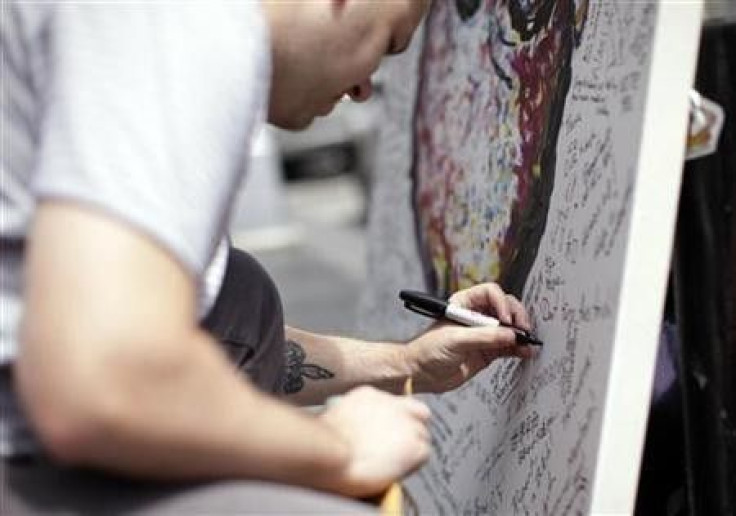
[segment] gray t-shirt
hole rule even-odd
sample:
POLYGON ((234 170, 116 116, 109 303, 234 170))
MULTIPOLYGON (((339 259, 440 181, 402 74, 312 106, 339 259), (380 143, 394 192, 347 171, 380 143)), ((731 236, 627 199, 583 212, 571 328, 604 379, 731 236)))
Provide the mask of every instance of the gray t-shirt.
MULTIPOLYGON (((267 28, 259 2, 207 2, 155 3, 149 2, 80 4, 3 2, 0 22, 2 150, 0 160, 0 366, 7 368, 17 353, 16 329, 23 310, 22 276, 26 233, 38 199, 63 199, 91 207, 145 233, 166 249, 198 280, 202 314, 211 305, 224 268, 224 240, 235 193, 242 177, 253 133, 265 113, 270 76, 270 49, 267 28)), ((23 423, 6 385, 0 384, 0 455, 9 455, 23 441, 23 423)))

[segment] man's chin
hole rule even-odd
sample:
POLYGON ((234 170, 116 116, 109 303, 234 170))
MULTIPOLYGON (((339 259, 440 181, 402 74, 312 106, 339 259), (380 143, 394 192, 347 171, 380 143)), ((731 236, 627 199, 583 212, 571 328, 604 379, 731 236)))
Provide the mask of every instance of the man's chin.
POLYGON ((314 120, 315 116, 313 114, 308 117, 294 117, 286 118, 279 120, 269 120, 270 123, 282 129, 290 131, 299 131, 307 129, 311 125, 314 120))

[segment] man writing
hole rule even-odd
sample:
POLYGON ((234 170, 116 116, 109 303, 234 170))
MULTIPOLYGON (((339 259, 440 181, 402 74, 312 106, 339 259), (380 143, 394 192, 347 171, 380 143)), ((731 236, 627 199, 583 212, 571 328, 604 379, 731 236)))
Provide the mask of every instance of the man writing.
MULTIPOLYGON (((263 510, 329 512, 366 508, 310 490, 360 497, 374 494, 421 465, 428 455, 427 408, 420 402, 394 395, 409 376, 418 392, 444 392, 460 385, 499 356, 529 356, 529 349, 515 345, 513 331, 499 328, 463 328, 438 324, 405 345, 365 342, 284 329, 278 297, 268 277, 251 258, 222 244, 252 132, 264 114, 271 123, 290 129, 305 128, 315 116, 326 115, 345 93, 358 102, 371 96, 370 78, 383 56, 405 49, 426 8, 426 1, 311 0, 307 2, 266 1, 234 3, 50 5, 3 4, 2 303, 0 387, 4 489, 11 513, 40 513, 61 507, 72 512, 208 513, 263 510), (292 405, 321 403, 329 395, 348 392, 341 400, 315 416, 292 405), (327 373, 316 379, 302 376, 304 364, 314 364, 327 373)), ((481 285, 457 294, 454 301, 524 327, 530 323, 520 303, 494 285, 481 285)))

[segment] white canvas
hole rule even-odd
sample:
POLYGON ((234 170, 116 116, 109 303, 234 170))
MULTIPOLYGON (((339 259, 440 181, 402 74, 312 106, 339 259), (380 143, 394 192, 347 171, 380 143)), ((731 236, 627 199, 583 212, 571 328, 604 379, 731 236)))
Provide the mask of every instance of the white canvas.
POLYGON ((380 143, 370 222, 369 280, 363 300, 362 333, 383 339, 406 339, 428 322, 404 310, 397 298, 399 288, 417 288, 444 294, 480 281, 498 281, 521 297, 545 346, 536 358, 523 363, 515 359, 499 360, 463 388, 445 395, 425 397, 432 409, 433 454, 428 465, 406 482, 408 497, 421 514, 627 514, 633 510, 674 226, 687 120, 687 96, 694 73, 701 6, 695 1, 630 2, 458 0, 434 3, 424 30, 407 55, 393 60, 385 69, 386 116, 380 143))

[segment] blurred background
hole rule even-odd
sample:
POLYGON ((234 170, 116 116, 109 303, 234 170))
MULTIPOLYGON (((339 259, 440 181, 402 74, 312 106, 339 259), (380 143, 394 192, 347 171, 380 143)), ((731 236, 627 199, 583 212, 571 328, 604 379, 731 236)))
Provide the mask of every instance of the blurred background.
POLYGON ((360 290, 366 277, 365 223, 381 107, 380 76, 374 79, 374 95, 365 103, 340 102, 329 116, 317 119, 306 131, 287 132, 268 125, 264 126, 254 146, 248 173, 239 193, 231 230, 234 245, 254 255, 270 273, 280 290, 287 324, 314 331, 347 335, 355 335, 360 290))

